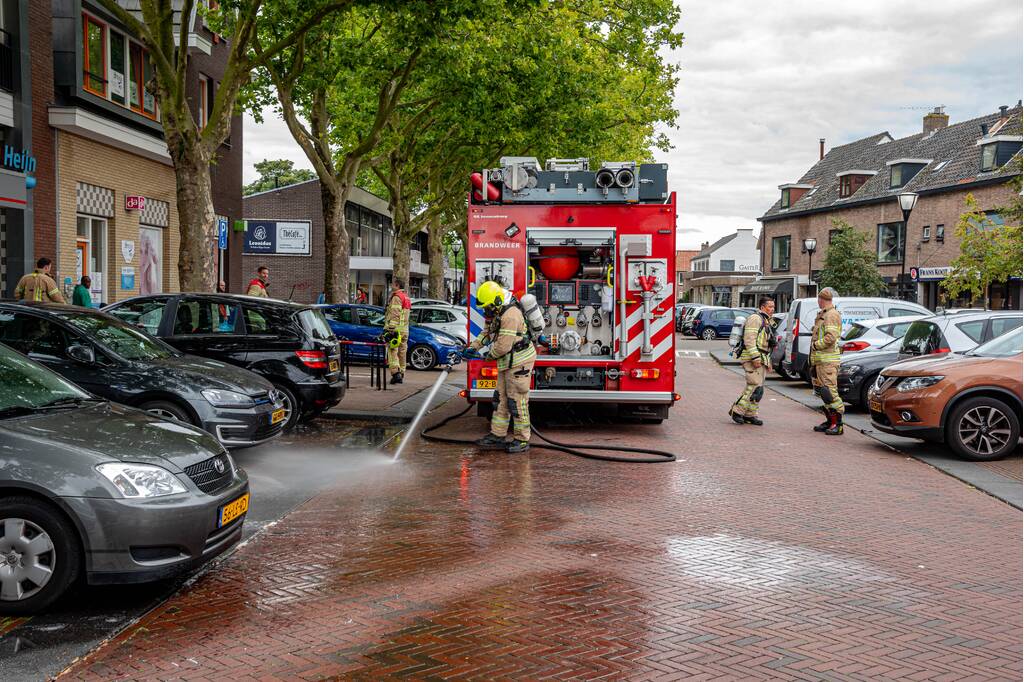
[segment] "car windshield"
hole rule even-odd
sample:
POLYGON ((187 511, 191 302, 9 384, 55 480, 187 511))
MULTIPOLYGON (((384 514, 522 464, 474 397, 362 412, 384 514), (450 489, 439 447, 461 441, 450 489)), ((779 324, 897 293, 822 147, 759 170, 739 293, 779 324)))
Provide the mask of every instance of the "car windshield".
POLYGON ((178 355, 171 347, 123 321, 105 315, 88 313, 66 312, 60 316, 101 346, 119 356, 130 361, 140 361, 161 359, 178 355))
POLYGON ((966 355, 984 357, 1009 357, 1020 354, 1024 351, 1024 337, 1019 330, 1014 330, 981 345, 968 353, 966 355))
POLYGON ((0 418, 4 412, 12 413, 21 408, 37 408, 62 400, 71 400, 88 399, 89 395, 51 371, 0 343, 0 385, 3 389, 0 393, 0 418))
POLYGON ((308 309, 300 311, 297 315, 297 319, 304 330, 317 340, 334 341, 335 337, 331 329, 323 312, 315 309, 308 309))

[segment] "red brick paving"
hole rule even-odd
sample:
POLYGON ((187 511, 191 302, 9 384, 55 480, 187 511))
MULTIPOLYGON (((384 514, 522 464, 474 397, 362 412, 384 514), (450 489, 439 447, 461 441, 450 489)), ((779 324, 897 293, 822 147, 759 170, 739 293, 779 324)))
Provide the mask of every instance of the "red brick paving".
MULTIPOLYGON (((666 465, 611 465, 536 450, 529 456, 477 455, 470 449, 425 444, 403 465, 373 468, 309 502, 68 672, 75 679, 361 680, 634 679, 642 680, 1021 679, 1021 516, 1016 510, 852 431, 836 440, 810 432, 815 415, 783 397, 764 401, 765 428, 732 425, 725 414, 740 381, 706 359, 683 361, 679 385, 685 398, 666 427, 606 426, 595 440, 676 445, 684 461, 666 465)), ((473 419, 462 432, 483 431, 483 423, 473 419)))

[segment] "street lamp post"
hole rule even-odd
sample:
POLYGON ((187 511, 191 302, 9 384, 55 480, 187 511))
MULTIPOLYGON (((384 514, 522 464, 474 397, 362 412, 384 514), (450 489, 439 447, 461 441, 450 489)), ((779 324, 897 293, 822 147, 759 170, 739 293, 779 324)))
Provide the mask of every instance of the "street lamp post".
POLYGON ((455 302, 457 305, 461 298, 459 295, 461 292, 461 281, 459 263, 459 254, 462 248, 462 244, 461 239, 457 239, 451 243, 451 248, 455 257, 456 273, 456 293, 455 302))
POLYGON ((902 300, 907 300, 904 294, 905 262, 906 258, 906 240, 908 229, 908 221, 912 211, 916 205, 918 198, 918 194, 914 192, 901 192, 897 197, 902 214, 903 222, 900 239, 901 265, 901 271, 898 286, 898 298, 902 300))
POLYGON ((810 293, 810 284, 812 281, 812 256, 816 249, 816 238, 805 238, 803 242, 804 248, 808 255, 808 293, 810 293))

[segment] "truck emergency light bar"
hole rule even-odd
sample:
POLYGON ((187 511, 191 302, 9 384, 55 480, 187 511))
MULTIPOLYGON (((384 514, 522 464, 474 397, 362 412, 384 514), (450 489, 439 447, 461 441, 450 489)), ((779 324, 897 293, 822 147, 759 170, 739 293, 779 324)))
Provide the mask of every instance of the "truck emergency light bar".
POLYGON ((572 203, 576 204, 641 203, 665 203, 669 197, 667 185, 667 164, 637 164, 633 162, 603 162, 600 168, 591 171, 588 159, 549 159, 543 170, 535 157, 501 157, 501 168, 487 169, 471 175, 472 190, 472 204, 572 203))

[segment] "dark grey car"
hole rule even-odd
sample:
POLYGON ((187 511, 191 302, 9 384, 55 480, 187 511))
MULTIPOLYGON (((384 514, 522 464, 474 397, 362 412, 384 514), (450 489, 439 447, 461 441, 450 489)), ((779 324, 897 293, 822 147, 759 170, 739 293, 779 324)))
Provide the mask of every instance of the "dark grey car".
POLYGON ((160 340, 106 313, 79 307, 45 304, 0 304, 0 341, 38 361, 95 395, 198 426, 215 436, 227 447, 256 445, 282 433, 287 416, 281 395, 267 380, 251 372, 216 360, 183 354, 160 340))
POLYGON ((162 579, 212 559, 239 540, 249 500, 248 478, 214 437, 197 428, 94 397, 34 361, 0 344, 0 542, 0 613, 30 613, 51 604, 82 573, 90 584, 133 583, 162 579))

